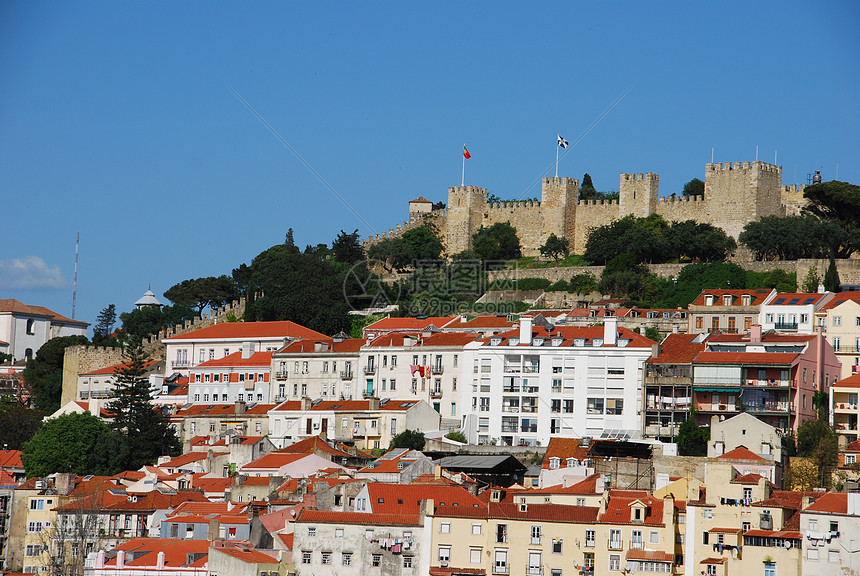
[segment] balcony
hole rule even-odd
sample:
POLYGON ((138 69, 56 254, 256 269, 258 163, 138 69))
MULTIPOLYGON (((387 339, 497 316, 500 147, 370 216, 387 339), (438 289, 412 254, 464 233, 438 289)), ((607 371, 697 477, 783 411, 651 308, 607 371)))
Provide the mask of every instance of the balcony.
POLYGON ((366 398, 374 398, 376 397, 376 393, 375 389, 364 389, 362 392, 363 397, 366 398))
POLYGON ((444 372, 444 366, 440 364, 434 365, 431 369, 432 374, 437 375, 442 375, 444 372))
POLYGON ((493 569, 492 574, 503 575, 508 575, 509 573, 509 567, 505 565, 506 566, 501 566, 497 565, 493 567, 493 569))
POLYGON ((442 390, 431 390, 430 395, 431 399, 441 399, 443 395, 443 394, 442 390))
POLYGON ((503 405, 502 408, 502 412, 514 413, 518 413, 521 411, 520 410, 519 406, 515 406, 503 405))
POLYGON ((352 380, 353 378, 353 373, 350 369, 345 371, 340 371, 340 378, 343 380, 352 380))
POLYGON ((622 541, 618 540, 609 540, 608 543, 608 549, 611 550, 622 550, 623 546, 622 541))
POLYGON ((775 322, 774 325, 774 329, 779 330, 787 330, 785 331, 793 330, 797 331, 798 327, 798 322, 775 322))
POLYGON ((288 376, 288 372, 286 371, 280 371, 275 374, 275 379, 280 381, 287 380, 288 376))
POLYGON ((376 366, 374 365, 366 365, 368 366, 364 366, 363 371, 365 375, 372 375, 376 373, 376 366))
POLYGON ((171 362, 171 367, 174 369, 190 368, 191 367, 191 363, 187 360, 179 360, 171 362))

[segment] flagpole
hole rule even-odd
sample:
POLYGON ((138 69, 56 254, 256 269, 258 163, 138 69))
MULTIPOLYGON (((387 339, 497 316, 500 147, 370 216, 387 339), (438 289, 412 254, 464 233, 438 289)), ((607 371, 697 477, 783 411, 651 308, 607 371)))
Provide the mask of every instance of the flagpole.
POLYGON ((556 150, 556 158, 555 175, 556 179, 558 176, 558 172, 559 152, 559 146, 557 143, 556 150))
MULTIPOLYGON (((462 168, 461 187, 465 186, 464 185, 465 165, 465 153, 461 156, 463 156, 462 161, 463 166, 462 168)), ((464 144, 464 150, 466 149, 465 142, 464 144)))

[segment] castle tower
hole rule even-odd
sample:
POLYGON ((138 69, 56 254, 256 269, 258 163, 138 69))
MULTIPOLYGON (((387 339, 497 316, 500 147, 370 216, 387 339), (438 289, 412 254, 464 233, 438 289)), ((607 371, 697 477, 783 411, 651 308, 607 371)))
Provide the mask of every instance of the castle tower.
POLYGON ((579 181, 571 178, 552 177, 554 178, 544 178, 542 182, 541 209, 543 229, 541 233, 541 246, 551 233, 559 237, 565 237, 569 239, 572 249, 574 241, 574 232, 576 220, 576 209, 579 191, 579 181))
POLYGON ((619 195, 619 216, 622 217, 631 214, 642 219, 656 212, 659 195, 659 175, 651 173, 626 174, 622 172, 620 176, 619 195))
POLYGON ((757 221, 768 214, 780 216, 784 214, 781 197, 782 187, 782 167, 758 161, 752 162, 743 162, 706 164, 705 197, 710 217, 710 223, 723 229, 729 235, 737 239, 746 221, 757 221))
POLYGON ((471 248, 471 238, 473 233, 477 231, 482 222, 482 215, 487 205, 488 189, 472 186, 449 187, 446 226, 446 250, 449 256, 471 248))

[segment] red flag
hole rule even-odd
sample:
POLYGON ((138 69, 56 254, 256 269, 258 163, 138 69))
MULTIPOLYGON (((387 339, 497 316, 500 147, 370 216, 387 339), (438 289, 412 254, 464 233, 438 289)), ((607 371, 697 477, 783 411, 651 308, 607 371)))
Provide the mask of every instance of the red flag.
POLYGON ((471 157, 471 156, 469 152, 465 145, 464 146, 464 152, 463 154, 465 159, 470 159, 471 157))

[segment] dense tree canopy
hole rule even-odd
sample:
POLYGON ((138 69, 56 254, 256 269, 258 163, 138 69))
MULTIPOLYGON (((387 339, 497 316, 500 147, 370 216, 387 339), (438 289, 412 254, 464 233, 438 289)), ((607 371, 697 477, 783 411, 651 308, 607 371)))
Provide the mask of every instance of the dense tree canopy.
POLYGON ((115 462, 113 467, 104 465, 109 462, 111 452, 118 455, 127 454, 121 438, 114 434, 103 420, 87 412, 82 414, 76 413, 66 414, 47 421, 29 442, 24 444, 22 459, 28 477, 43 476, 58 472, 69 472, 81 475, 93 474, 104 475, 114 474, 124 469, 120 462, 115 462))
POLYGON ((424 447, 425 441, 425 436, 423 432, 410 430, 406 430, 398 434, 392 439, 390 449, 400 448, 404 448, 421 451, 424 447))
POLYGON ((43 415, 40 411, 29 408, 12 396, 2 396, 0 400, 0 438, 9 450, 20 450, 26 441, 32 438, 41 425, 43 415))
POLYGON ((508 222, 494 224, 489 227, 481 227, 472 237, 473 253, 483 261, 503 261, 521 257, 520 244, 516 229, 508 222))
POLYGON ((594 187, 591 176, 586 172, 583 177, 579 192, 579 200, 583 201, 586 200, 595 200, 600 198, 600 195, 594 187))
POLYGON ((62 372, 65 349, 70 346, 89 344, 89 340, 84 336, 77 335, 53 338, 44 344, 37 352, 34 358, 28 361, 23 374, 25 382, 31 387, 33 396, 33 404, 46 414, 50 414, 59 409, 62 392, 62 372))
POLYGON ((685 184, 683 188, 682 195, 683 197, 696 196, 703 196, 705 189, 705 184, 701 179, 695 178, 685 184))
POLYGON ((860 250, 860 186, 841 181, 830 181, 809 186, 804 189, 804 196, 810 203, 804 210, 824 220, 832 221, 838 224, 844 233, 842 243, 835 251, 834 257, 847 258, 855 251, 860 250))
POLYGON ((385 263, 389 268, 403 268, 409 266, 426 265, 428 261, 437 260, 442 252, 443 246, 440 240, 427 225, 422 225, 408 230, 401 234, 392 238, 387 238, 373 244, 368 248, 368 257, 385 263))
POLYGON ((364 256, 359 237, 358 228, 351 233, 347 233, 342 229, 332 243, 332 250, 335 260, 339 262, 350 264, 363 260, 364 256))
POLYGON ((127 340, 140 340, 151 334, 157 333, 161 328, 181 325, 187 320, 197 317, 197 312, 186 306, 177 305, 160 307, 148 306, 125 313, 119 314, 122 322, 122 329, 127 340))
POLYGON ((98 345, 104 345, 108 340, 113 330, 113 327, 117 319, 116 306, 111 304, 100 311, 99 315, 97 316, 96 323, 93 327, 93 344, 98 345))
MULTIPOLYGON (((239 289, 231 276, 216 276, 184 280, 165 291, 164 296, 177 305, 197 308, 197 313, 201 314, 206 307, 220 307, 231 301, 239 298, 239 289)), ((283 245, 285 251, 292 252, 297 252, 294 246, 283 245)))
POLYGON ((631 215, 626 216, 609 224, 592 229, 589 233, 585 248, 584 259, 594 264, 604 264, 620 254, 631 253, 636 261, 642 263, 661 263, 674 261, 684 257, 694 260, 711 261, 722 261, 736 249, 735 241, 726 235, 724 231, 709 224, 700 224, 691 220, 669 224, 660 215, 652 214, 645 218, 637 218, 631 215))
POLYGON ((822 220, 815 216, 807 214, 800 216, 766 216, 757 221, 747 223, 738 238, 739 242, 751 250, 757 260, 794 260, 806 258, 825 258, 832 252, 839 252, 839 246, 845 243, 846 234, 834 220, 822 220))
POLYGON ((709 427, 701 427, 696 424, 692 417, 681 424, 676 440, 679 455, 684 456, 707 456, 707 446, 710 436, 710 431, 709 427))

